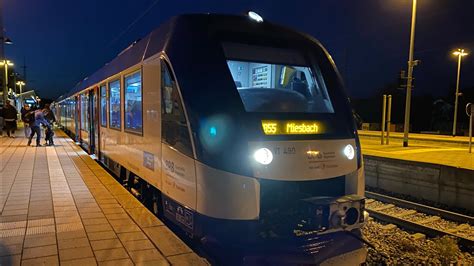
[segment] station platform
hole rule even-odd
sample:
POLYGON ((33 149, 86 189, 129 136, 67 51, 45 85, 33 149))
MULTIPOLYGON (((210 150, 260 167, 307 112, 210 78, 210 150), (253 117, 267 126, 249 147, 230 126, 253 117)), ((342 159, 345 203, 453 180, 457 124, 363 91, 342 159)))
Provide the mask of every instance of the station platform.
POLYGON ((27 139, 23 137, 10 138, 4 137, 0 138, 0 175, 1 179, 0 206, 0 265, 131 265, 208 265, 207 261, 196 254, 97 163, 63 133, 58 131, 55 139, 56 147, 26 147, 27 139))
MULTIPOLYGON (((461 146, 468 145, 469 139, 467 136, 454 136, 434 134, 430 134, 410 133, 409 136, 409 142, 418 143, 418 142, 427 143, 436 143, 439 145, 446 145, 450 146, 461 145, 461 146)), ((380 138, 381 134, 381 131, 358 130, 359 135, 365 137, 376 137, 380 138)), ((401 132, 390 132, 390 138, 398 140, 399 139, 403 139, 404 134, 401 132)))
POLYGON ((403 147, 403 133, 395 132, 390 132, 390 145, 381 145, 380 139, 381 135, 380 131, 366 131, 362 130, 358 131, 362 147, 362 151, 364 155, 402 160, 448 166, 463 169, 474 170, 474 153, 468 153, 468 137, 458 136, 455 137, 442 135, 420 134, 409 134, 409 147, 403 147))

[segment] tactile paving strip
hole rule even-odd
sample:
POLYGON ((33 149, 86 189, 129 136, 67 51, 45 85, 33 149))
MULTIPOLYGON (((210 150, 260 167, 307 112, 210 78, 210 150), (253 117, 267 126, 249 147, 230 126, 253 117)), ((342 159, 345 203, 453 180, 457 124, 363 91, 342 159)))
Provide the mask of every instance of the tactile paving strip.
POLYGON ((18 228, 16 229, 4 230, 0 230, 0 238, 6 238, 10 237, 21 236, 25 234, 25 228, 18 228))
POLYGON ((67 232, 83 230, 84 228, 82 224, 83 223, 70 223, 68 224, 58 224, 57 227, 57 231, 58 233, 63 232, 67 232))
POLYGON ((22 228, 26 227, 26 221, 18 221, 16 222, 10 222, 0 223, 0 230, 13 229, 18 228, 22 228))
POLYGON ((51 233, 55 233, 55 226, 53 225, 48 225, 48 226, 30 227, 27 228, 26 236, 34 235, 51 233))
POLYGON ((48 218, 46 219, 40 219, 28 220, 28 227, 38 227, 42 226, 53 225, 54 223, 54 218, 48 218))

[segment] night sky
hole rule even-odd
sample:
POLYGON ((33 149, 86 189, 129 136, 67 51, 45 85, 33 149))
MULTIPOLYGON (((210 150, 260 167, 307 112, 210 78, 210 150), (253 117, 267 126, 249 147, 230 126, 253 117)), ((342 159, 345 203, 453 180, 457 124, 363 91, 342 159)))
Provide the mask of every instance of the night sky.
MULTIPOLYGON (((170 17, 186 13, 223 13, 238 14, 248 10, 254 10, 270 21, 288 26, 310 34, 319 39, 332 55, 345 79, 349 95, 355 99, 379 94, 382 87, 395 81, 401 69, 407 69, 408 51, 412 0, 333 0, 287 1, 265 0, 256 1, 180 0, 171 1, 159 0, 87 0, 75 1, 53 0, 4 0, 4 23, 7 36, 15 43, 6 47, 6 57, 15 62, 19 73, 23 73, 21 67, 26 57, 28 87, 37 89, 42 97, 54 98, 68 91, 78 82, 111 60, 133 41, 146 35, 170 17), (131 24, 144 14, 142 18, 131 24)), ((446 95, 455 85, 457 61, 450 53, 459 46, 466 49, 472 54, 464 58, 461 88, 474 88, 474 0, 419 0, 415 54, 416 59, 423 60, 415 69, 416 94, 446 95)))

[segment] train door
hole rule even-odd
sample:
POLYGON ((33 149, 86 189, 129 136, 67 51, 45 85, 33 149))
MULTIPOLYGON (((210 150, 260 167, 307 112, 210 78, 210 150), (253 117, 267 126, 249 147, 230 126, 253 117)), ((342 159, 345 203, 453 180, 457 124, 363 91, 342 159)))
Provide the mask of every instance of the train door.
POLYGON ((89 153, 90 153, 91 142, 90 141, 91 130, 90 117, 90 90, 89 90, 81 94, 80 95, 80 142, 82 147, 89 153))
POLYGON ((99 143, 98 145, 99 138, 98 133, 99 135, 99 129, 98 102, 98 89, 97 87, 92 90, 90 90, 89 99, 90 113, 89 114, 90 120, 89 118, 90 124, 90 135, 89 133, 90 141, 90 148, 89 150, 90 154, 98 156, 99 143))
POLYGON ((75 126, 74 129, 74 138, 77 143, 80 139, 80 120, 81 116, 80 107, 80 96, 75 96, 74 99, 75 99, 74 104, 75 109, 73 110, 74 114, 74 122, 73 122, 75 126))
POLYGON ((162 139, 162 177, 163 183, 162 188, 164 213, 167 218, 178 224, 186 231, 192 234, 194 230, 194 223, 193 212, 196 208, 196 179, 194 159, 191 139, 184 108, 176 81, 166 62, 162 60, 161 67, 161 109, 162 117, 161 121, 162 139))
POLYGON ((70 133, 71 127, 71 113, 70 111, 71 107, 70 102, 72 101, 68 98, 65 103, 66 112, 65 115, 66 115, 65 122, 65 127, 67 134, 71 135, 71 131, 70 133))

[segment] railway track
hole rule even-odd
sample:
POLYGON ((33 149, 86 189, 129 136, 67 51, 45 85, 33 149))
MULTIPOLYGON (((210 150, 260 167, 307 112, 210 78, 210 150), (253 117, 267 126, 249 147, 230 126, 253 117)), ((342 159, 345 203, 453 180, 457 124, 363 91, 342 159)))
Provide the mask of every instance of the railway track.
POLYGON ((366 192, 366 209, 373 218, 387 223, 396 225, 407 230, 421 233, 429 237, 438 237, 446 235, 455 237, 462 248, 470 251, 474 250, 474 217, 464 215, 403 200, 371 192, 366 192))

